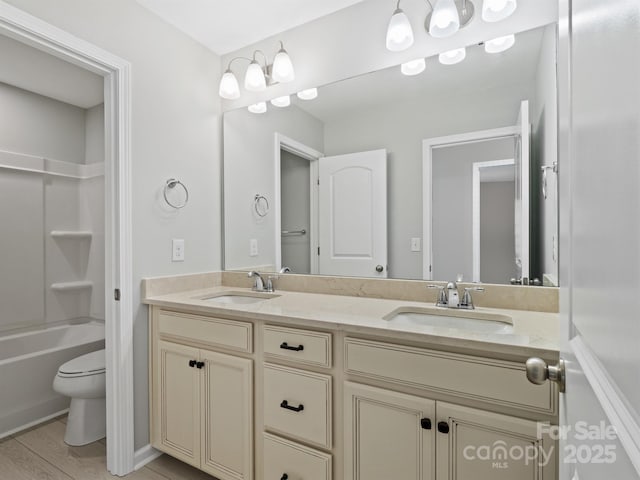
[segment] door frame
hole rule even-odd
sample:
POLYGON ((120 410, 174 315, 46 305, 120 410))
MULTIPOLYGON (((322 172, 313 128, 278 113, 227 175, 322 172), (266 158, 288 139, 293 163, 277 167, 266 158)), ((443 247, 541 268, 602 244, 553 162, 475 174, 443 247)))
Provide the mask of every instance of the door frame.
POLYGON ((0 33, 13 39, 104 77, 105 135, 105 312, 107 435, 107 469, 113 474, 122 476, 134 471, 133 386, 133 300, 131 214, 131 67, 130 63, 96 46, 0 0, 0 33), (120 301, 112 300, 116 289, 120 289, 120 301))
POLYGON ((422 143, 423 161, 423 213, 422 218, 423 222, 423 280, 432 280, 432 276, 433 254, 432 249, 433 241, 432 236, 433 232, 432 225, 432 173, 433 149, 442 148, 456 145, 460 145, 516 136, 521 132, 518 126, 510 126, 500 128, 477 131, 425 139, 422 143))
POLYGON ((480 283, 480 254, 481 250, 480 239, 480 187, 481 181, 480 177, 481 169, 503 166, 515 165, 515 159, 498 160, 481 162, 476 162, 473 164, 472 185, 472 257, 473 261, 472 270, 472 282, 480 283))
POLYGON ((282 258, 281 235, 282 229, 281 206, 281 149, 310 161, 310 176, 309 180, 310 190, 310 221, 309 228, 310 250, 309 248, 311 274, 317 274, 319 270, 319 261, 317 251, 319 243, 319 203, 318 196, 319 160, 324 157, 324 154, 298 141, 276 132, 274 136, 274 190, 275 248, 275 270, 279 271, 282 267, 282 258))

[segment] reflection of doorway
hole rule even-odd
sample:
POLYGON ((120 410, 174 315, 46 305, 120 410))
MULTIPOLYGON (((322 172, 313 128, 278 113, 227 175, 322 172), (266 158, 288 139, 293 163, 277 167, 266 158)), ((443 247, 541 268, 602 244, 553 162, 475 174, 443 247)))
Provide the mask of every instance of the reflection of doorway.
POLYGON ((515 256, 515 225, 513 221, 515 217, 515 163, 514 159, 479 162, 473 163, 472 208, 472 233, 473 249, 472 253, 473 263, 472 282, 505 283, 517 275, 516 264, 512 261, 515 256))

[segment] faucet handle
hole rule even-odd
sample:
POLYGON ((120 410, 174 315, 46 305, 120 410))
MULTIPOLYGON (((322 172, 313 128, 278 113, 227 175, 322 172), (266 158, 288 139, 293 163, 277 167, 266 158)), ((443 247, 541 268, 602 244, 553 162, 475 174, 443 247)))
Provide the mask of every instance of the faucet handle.
POLYGON ((265 290, 267 292, 274 292, 275 290, 274 283, 272 283, 280 277, 277 275, 269 275, 267 279, 265 290))
POLYGON ((447 306, 448 304, 448 299, 446 289, 446 287, 444 286, 433 284, 429 284, 428 283, 427 288, 433 289, 431 288, 438 288, 439 290, 437 299, 436 304, 436 306, 447 306))
POLYGON ((465 287, 463 297, 460 306, 461 308, 470 309, 475 309, 471 293, 471 291, 477 291, 482 292, 486 290, 482 287, 465 287))

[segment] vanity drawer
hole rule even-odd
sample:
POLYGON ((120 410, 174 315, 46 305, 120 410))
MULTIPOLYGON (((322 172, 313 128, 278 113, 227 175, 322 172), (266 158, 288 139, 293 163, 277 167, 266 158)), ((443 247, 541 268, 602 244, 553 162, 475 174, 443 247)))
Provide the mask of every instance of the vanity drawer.
POLYGON ((331 333, 318 332, 294 328, 290 328, 268 325, 264 325, 264 353, 268 356, 295 361, 296 363, 325 367, 331 367, 332 337, 331 333))
POLYGON ((264 422, 267 429, 299 439, 327 449, 331 448, 331 418, 332 380, 330 376, 269 364, 264 364, 264 422))
POLYGON ((286 473, 288 480, 332 480, 332 459, 330 455, 272 435, 264 432, 264 480, 277 480, 283 478, 286 473))
POLYGON ((557 414, 557 391, 554 383, 548 382, 542 385, 534 385, 527 380, 524 363, 510 362, 465 355, 448 353, 424 349, 353 338, 345 338, 345 373, 407 386, 421 388, 450 395, 551 415, 557 414))
POLYGON ((253 349, 252 336, 252 323, 210 317, 160 310, 158 317, 158 330, 161 337, 186 340, 200 344, 204 344, 242 352, 251 353, 253 349))

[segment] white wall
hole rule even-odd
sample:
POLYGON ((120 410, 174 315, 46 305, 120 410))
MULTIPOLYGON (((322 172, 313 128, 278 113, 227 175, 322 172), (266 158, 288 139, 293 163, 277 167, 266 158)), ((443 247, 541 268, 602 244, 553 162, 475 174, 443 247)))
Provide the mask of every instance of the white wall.
POLYGON ((279 207, 279 199, 275 198, 275 179, 281 175, 275 169, 275 134, 279 133, 318 151, 323 152, 323 126, 320 121, 297 107, 293 106, 286 109, 270 108, 267 113, 259 115, 253 114, 244 109, 239 109, 225 114, 224 129, 225 160, 224 164, 225 186, 224 197, 225 219, 225 269, 245 269, 258 266, 269 267, 275 265, 275 212, 279 207), (258 193, 267 197, 271 207, 270 211, 263 219, 256 215, 254 208, 254 197, 258 193), (257 239, 259 255, 254 257, 249 256, 249 239, 257 239))
POLYGON ((85 113, 84 109, 67 104, 8 85, 0 83, 0 149, 7 151, 32 155, 62 161, 76 163, 84 163, 85 144, 84 143, 85 113))
POLYGON ((142 277, 216 270, 221 267, 220 256, 220 108, 217 92, 220 70, 220 58, 131 0, 59 0, 52 2, 37 0, 8 0, 11 4, 131 62, 133 89, 132 93, 133 259, 135 322, 134 333, 135 447, 139 448, 148 443, 147 331, 147 308, 140 304, 139 284, 142 277), (192 196, 189 205, 177 214, 162 205, 162 187, 168 177, 177 177, 187 185, 192 196), (171 263, 171 238, 184 238, 186 242, 186 260, 182 263, 171 263))

